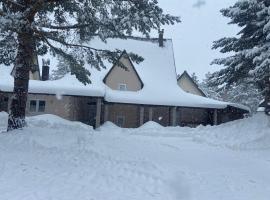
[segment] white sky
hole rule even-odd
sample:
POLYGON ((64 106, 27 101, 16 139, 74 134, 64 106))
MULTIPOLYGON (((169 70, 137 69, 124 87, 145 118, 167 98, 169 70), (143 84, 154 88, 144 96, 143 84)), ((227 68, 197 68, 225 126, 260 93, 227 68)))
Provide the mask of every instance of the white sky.
POLYGON ((182 23, 171 27, 165 27, 165 37, 174 39, 173 40, 176 60, 177 70, 179 74, 186 70, 190 73, 195 72, 201 79, 209 71, 213 72, 219 69, 219 66, 211 66, 210 64, 213 59, 224 56, 217 51, 211 50, 211 48, 213 41, 225 36, 232 36, 236 34, 238 30, 237 27, 231 25, 227 25, 228 19, 222 16, 219 10, 233 5, 236 0, 205 0, 206 4, 199 8, 194 8, 193 5, 199 0, 159 0, 159 5, 163 8, 165 12, 181 17, 182 23))

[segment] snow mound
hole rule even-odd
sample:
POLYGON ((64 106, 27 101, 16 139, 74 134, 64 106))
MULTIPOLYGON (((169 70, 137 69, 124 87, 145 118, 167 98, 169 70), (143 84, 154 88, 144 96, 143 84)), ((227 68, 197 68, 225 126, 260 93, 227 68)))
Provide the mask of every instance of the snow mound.
POLYGON ((246 150, 251 149, 266 149, 270 148, 270 128, 269 117, 268 117, 262 113, 255 115, 252 117, 223 124, 218 126, 213 127, 209 126, 205 127, 201 127, 197 129, 194 138, 195 141, 204 142, 211 144, 221 146, 225 146, 234 149, 246 150))
MULTIPOLYGON (((93 128, 82 123, 78 122, 72 122, 53 115, 39 115, 41 116, 29 117, 27 119, 27 126, 22 130, 15 130, 11 133, 5 133, 0 135, 0 140, 5 142, 2 143, 2 148, 8 148, 11 144, 13 147, 14 143, 18 150, 25 149, 31 149, 37 146, 44 148, 57 148, 61 147, 65 148, 69 148, 72 146, 80 147, 85 145, 85 143, 91 141, 91 135, 93 132, 93 128)), ((7 114, 1 112, 0 119, 1 122, 7 118, 7 114)), ((7 121, 5 121, 2 127, 4 131, 7 126, 7 121)))
POLYGON ((156 137, 179 137, 192 136, 194 129, 186 127, 165 127, 155 122, 151 121, 146 123, 137 129, 130 130, 130 133, 133 135, 149 136, 156 137))
POLYGON ((87 125, 80 122, 73 122, 69 121, 57 116, 48 114, 44 114, 46 115, 40 115, 32 117, 27 118, 27 123, 29 127, 49 128, 54 129, 67 129, 71 131, 82 130, 89 131, 93 131, 93 127, 87 125))
POLYGON ((158 129, 165 128, 163 126, 153 121, 148 121, 150 122, 147 122, 140 127, 139 129, 144 129, 142 130, 151 129, 158 129))
POLYGON ((114 124, 113 122, 108 121, 104 123, 98 130, 102 131, 106 133, 111 133, 115 131, 121 131, 121 128, 114 124))

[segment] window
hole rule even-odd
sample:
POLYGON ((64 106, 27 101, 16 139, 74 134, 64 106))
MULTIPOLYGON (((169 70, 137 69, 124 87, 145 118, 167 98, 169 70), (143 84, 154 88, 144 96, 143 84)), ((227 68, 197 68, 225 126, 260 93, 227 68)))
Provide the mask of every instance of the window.
POLYGON ((35 101, 31 100, 30 103, 30 107, 29 111, 32 112, 36 112, 37 105, 37 101, 35 101))
POLYGON ((46 105, 45 101, 39 101, 38 112, 45 112, 45 103, 46 105))
POLYGON ((121 91, 127 91, 127 85, 122 83, 118 85, 118 89, 121 91))
POLYGON ((46 101, 45 103, 45 101, 37 100, 31 100, 30 102, 30 106, 29 111, 32 112, 45 112, 46 101))
POLYGON ((125 121, 125 117, 123 116, 117 116, 116 125, 120 127, 124 127, 125 121))

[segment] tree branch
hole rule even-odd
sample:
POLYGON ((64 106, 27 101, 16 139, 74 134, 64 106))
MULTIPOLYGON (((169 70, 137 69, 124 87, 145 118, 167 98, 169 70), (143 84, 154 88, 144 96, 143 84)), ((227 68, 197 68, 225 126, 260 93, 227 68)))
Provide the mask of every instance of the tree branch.
POLYGON ((13 5, 21 8, 25 8, 26 7, 21 4, 12 0, 3 0, 4 2, 4 3, 8 4, 12 4, 13 5))
POLYGON ((43 39, 50 47, 55 48, 49 41, 50 40, 54 41, 63 45, 70 48, 75 47, 87 49, 94 51, 101 52, 106 52, 108 53, 113 51, 111 51, 102 49, 98 49, 93 47, 91 47, 84 45, 74 44, 68 43, 65 41, 58 38, 55 38, 47 34, 50 34, 47 32, 43 32, 36 30, 34 31, 39 34, 37 35, 42 37, 42 41, 43 39))

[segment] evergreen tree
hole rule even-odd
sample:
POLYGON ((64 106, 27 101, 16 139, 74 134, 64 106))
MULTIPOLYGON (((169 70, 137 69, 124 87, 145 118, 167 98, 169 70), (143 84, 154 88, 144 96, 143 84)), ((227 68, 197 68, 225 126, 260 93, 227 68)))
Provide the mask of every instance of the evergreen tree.
POLYGON ((220 92, 219 86, 217 85, 213 85, 209 84, 210 80, 210 79, 212 76, 212 75, 209 71, 206 75, 206 77, 202 82, 198 84, 200 88, 208 98, 210 98, 222 101, 223 100, 219 92, 220 92))
POLYGON ((70 70, 69 66, 67 62, 61 58, 59 58, 59 61, 57 65, 55 70, 52 71, 52 74, 50 78, 52 80, 57 80, 62 78, 67 74, 71 71, 70 70))
POLYGON ((230 24, 237 24, 241 29, 237 37, 226 37, 214 42, 213 49, 221 49, 222 53, 233 53, 231 56, 224 58, 214 60, 213 64, 223 65, 226 67, 211 76, 211 85, 221 85, 225 87, 237 83, 242 80, 248 79, 250 81, 254 82, 270 101, 270 88, 266 86, 269 81, 270 67, 270 11, 270 0, 238 0, 234 5, 228 8, 221 10, 221 13, 226 17, 230 18, 231 20, 230 24))
MULTIPOLYGON (((29 79, 29 72, 33 65, 33 58, 36 54, 43 55, 49 51, 55 55, 62 57, 69 65, 71 73, 76 75, 79 80, 85 84, 90 83, 90 72, 83 67, 85 62, 100 70, 104 65, 102 60, 105 59, 114 63, 122 50, 109 51, 105 49, 97 49, 88 45, 93 37, 98 38, 105 42, 109 38, 120 38, 124 39, 132 37, 134 31, 139 32, 146 37, 149 37, 149 33, 154 29, 158 30, 162 25, 169 24, 173 24, 180 21, 178 17, 164 14, 162 9, 158 5, 157 0, 54 0, 0 0, 0 63, 9 64, 14 64, 15 68, 14 87, 14 94, 12 100, 8 126, 8 130, 22 128, 25 124, 25 110, 27 99, 29 79)), ((130 53, 130 57, 137 62, 142 61, 142 57, 130 53)))
POLYGON ((197 73, 193 73, 192 72, 191 77, 196 84, 198 85, 199 84, 199 80, 197 75, 195 74, 197 73))
POLYGON ((211 84, 211 80, 212 74, 208 73, 202 83, 199 84, 201 89, 203 90, 207 97, 212 98, 218 100, 235 103, 242 104, 248 106, 251 110, 252 113, 256 112, 257 109, 263 97, 261 92, 253 81, 251 81, 247 78, 238 82, 233 83, 226 87, 221 87, 214 85, 211 84))

